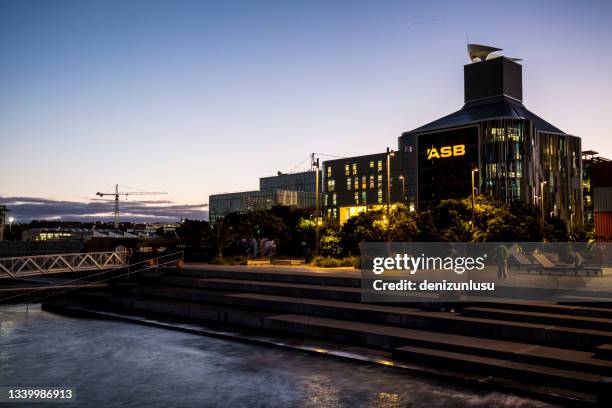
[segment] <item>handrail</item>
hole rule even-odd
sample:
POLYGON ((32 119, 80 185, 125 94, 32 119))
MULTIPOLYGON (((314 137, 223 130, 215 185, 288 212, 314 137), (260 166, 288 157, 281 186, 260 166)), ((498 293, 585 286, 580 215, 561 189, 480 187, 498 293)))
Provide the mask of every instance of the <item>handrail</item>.
POLYGON ((90 270, 96 270, 115 269, 127 265, 127 250, 119 251, 95 252, 71 253, 67 253, 0 258, 0 274, 0 279, 9 277, 16 278, 29 276, 44 275, 54 273, 74 272, 90 270))
MULTIPOLYGON (((141 261, 131 264, 127 264, 123 267, 117 269, 128 268, 128 272, 119 275, 115 275, 109 278, 95 281, 98 283, 104 282, 133 274, 138 273, 155 268, 172 264, 184 260, 184 251, 178 251, 161 255, 157 257, 141 261), (141 269, 134 271, 129 270, 132 266, 147 263, 152 259, 158 261, 153 265, 148 265, 141 269), (160 263, 159 260, 165 258, 180 254, 179 258, 160 263)), ((86 280, 99 275, 109 272, 109 270, 103 270, 103 271, 83 277, 57 283, 42 287, 32 289, 28 294, 32 292, 49 290, 55 287, 86 280)), ((38 300, 44 299, 51 296, 56 296, 59 294, 65 293, 69 291, 79 289, 76 287, 67 289, 61 292, 52 294, 31 300, 29 298, 28 304, 38 300)), ((24 295, 26 293, 20 293, 9 297, 0 299, 4 302, 24 295)))

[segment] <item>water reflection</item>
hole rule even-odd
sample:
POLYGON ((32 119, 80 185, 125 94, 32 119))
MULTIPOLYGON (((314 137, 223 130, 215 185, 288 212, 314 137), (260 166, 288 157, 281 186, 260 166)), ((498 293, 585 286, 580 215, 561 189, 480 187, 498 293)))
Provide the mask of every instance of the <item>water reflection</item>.
POLYGON ((42 311, 0 308, 0 384, 5 385, 64 385, 77 387, 77 406, 96 407, 144 406, 151 407, 295 407, 375 407, 380 408, 403 407, 545 407, 543 403, 493 392, 478 392, 439 382, 418 379, 396 370, 325 358, 319 356, 264 347, 113 321, 67 318, 42 311))

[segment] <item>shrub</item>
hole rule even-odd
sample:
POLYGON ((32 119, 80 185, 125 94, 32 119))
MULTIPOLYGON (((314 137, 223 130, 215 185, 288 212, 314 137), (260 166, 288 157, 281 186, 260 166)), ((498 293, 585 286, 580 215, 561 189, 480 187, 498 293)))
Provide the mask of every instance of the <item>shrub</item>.
POLYGON ((224 265, 246 265, 247 263, 247 258, 244 256, 228 256, 224 257, 217 257, 213 258, 210 262, 211 264, 224 265))
POLYGON ((342 258, 336 258, 328 256, 317 256, 312 259, 311 264, 313 266, 326 268, 341 267, 349 267, 360 268, 360 258, 355 256, 350 256, 342 258))

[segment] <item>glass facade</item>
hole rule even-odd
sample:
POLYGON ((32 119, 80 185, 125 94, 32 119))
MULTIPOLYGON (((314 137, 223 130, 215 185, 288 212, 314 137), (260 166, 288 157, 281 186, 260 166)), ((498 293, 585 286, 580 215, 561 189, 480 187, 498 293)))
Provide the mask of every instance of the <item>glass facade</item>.
POLYGON ((583 218, 582 191, 584 184, 582 177, 581 139, 575 136, 537 131, 531 120, 498 118, 486 120, 465 126, 424 133, 404 135, 400 140, 400 147, 404 153, 402 174, 406 174, 406 199, 410 202, 416 194, 419 209, 434 205, 443 199, 469 197, 471 193, 471 169, 479 169, 474 174, 475 193, 497 197, 506 202, 521 200, 532 203, 540 208, 546 216, 560 217, 573 226, 581 225, 583 218), (412 154, 416 144, 416 156, 412 154))
POLYGON ((219 219, 230 213, 236 212, 240 213, 249 211, 262 210, 268 210, 275 206, 286 206, 300 208, 314 208, 316 199, 314 192, 310 192, 283 190, 262 190, 258 191, 254 191, 231 193, 212 195, 209 198, 209 220, 213 223, 219 219))

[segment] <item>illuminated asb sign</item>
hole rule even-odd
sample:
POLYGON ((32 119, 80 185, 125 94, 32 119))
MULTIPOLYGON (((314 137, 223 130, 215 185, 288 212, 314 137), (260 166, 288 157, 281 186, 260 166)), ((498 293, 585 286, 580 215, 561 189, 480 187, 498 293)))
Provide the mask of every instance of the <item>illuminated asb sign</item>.
POLYGON ((432 147, 427 149, 427 160, 438 158, 447 158, 451 157, 464 156, 466 151, 464 143, 459 145, 445 146, 438 148, 432 147))

